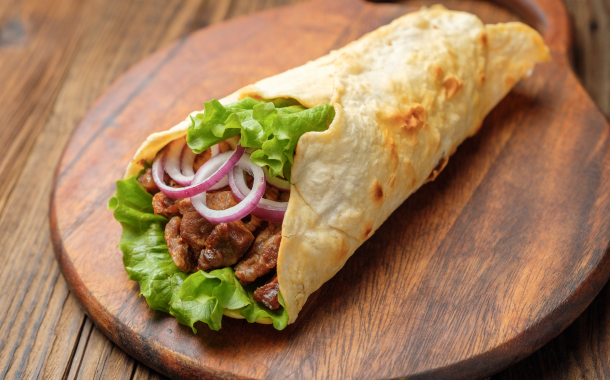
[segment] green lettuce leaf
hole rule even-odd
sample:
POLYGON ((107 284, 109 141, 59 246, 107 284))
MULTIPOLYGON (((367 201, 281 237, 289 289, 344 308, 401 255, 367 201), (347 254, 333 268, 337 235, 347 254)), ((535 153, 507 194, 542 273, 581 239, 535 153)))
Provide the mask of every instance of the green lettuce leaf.
POLYGON ((121 223, 123 230, 119 246, 123 253, 123 263, 130 279, 139 282, 141 293, 145 298, 150 308, 162 311, 169 312, 169 304, 173 293, 179 291, 182 281, 187 277, 173 262, 169 254, 164 237, 164 229, 168 220, 163 216, 154 214, 152 203, 152 196, 140 185, 135 176, 131 178, 117 181, 117 191, 115 195, 109 202, 109 207, 114 210, 114 218, 121 223))
POLYGON ((296 100, 283 98, 271 99, 256 99, 248 97, 240 101, 223 106, 216 98, 204 103, 204 112, 191 117, 191 122, 187 135, 187 142, 190 148, 197 154, 203 152, 211 146, 235 136, 241 134, 240 144, 245 147, 258 148, 251 156, 251 161, 261 167, 268 166, 270 174, 274 176, 283 176, 289 180, 291 168, 294 162, 294 154, 299 138, 306 132, 327 130, 335 115, 334 108, 328 104, 308 109, 299 104, 296 100))
POLYGON ((198 321, 204 322, 213 330, 219 330, 224 309, 239 311, 249 322, 254 322, 260 318, 267 317, 272 319, 274 327, 280 330, 286 327, 289 318, 280 295, 280 302, 283 307, 272 311, 252 299, 253 289, 246 290, 239 282, 232 268, 217 269, 208 273, 201 271, 188 275, 181 271, 174 263, 169 253, 164 237, 164 232, 168 219, 160 215, 154 215, 152 204, 152 197, 137 181, 138 175, 118 181, 116 194, 109 200, 108 207, 113 210, 115 219, 121 223, 123 230, 119 246, 123 253, 123 263, 130 279, 139 283, 141 293, 145 298, 150 308, 170 313, 181 323, 191 327, 195 333, 194 324, 198 321))
POLYGON ((196 334, 194 324, 198 321, 205 321, 213 331, 220 329, 224 308, 234 310, 249 306, 252 302, 235 276, 232 268, 228 267, 221 269, 214 270, 208 273, 201 271, 192 274, 184 281, 180 292, 176 293, 172 299, 170 312, 179 322, 192 328, 196 334))

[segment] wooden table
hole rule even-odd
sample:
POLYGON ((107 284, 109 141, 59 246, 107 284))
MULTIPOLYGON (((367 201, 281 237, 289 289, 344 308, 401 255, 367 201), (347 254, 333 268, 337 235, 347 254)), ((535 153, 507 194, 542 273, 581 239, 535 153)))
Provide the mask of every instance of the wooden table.
MULTIPOLYGON (((0 378, 116 378, 159 379, 164 377, 133 360, 98 331, 82 311, 70 292, 55 260, 49 233, 48 204, 54 169, 73 128, 99 95, 124 71, 157 49, 199 28, 228 19, 278 5, 293 3, 300 0, 150 0, 130 1, 108 0, 5 0, 0 2, 0 132, 0 197, 0 244, 1 248, 0 292, 0 378)), ((610 289, 608 284, 583 315, 559 336, 525 360, 497 375, 492 379, 610 379, 610 289)), ((604 113, 610 117, 610 0, 566 0, 575 28, 575 68, 587 89, 604 113)))

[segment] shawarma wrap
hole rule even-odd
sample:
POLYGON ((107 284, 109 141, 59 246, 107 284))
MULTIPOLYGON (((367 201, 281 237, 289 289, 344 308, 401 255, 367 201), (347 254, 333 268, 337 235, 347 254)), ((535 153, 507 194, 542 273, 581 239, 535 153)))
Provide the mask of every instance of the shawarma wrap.
MULTIPOLYGON (((188 280, 186 274, 163 272, 147 276, 136 270, 142 262, 149 261, 143 246, 124 261, 131 278, 138 281, 151 307, 171 312, 181 322, 192 326, 199 319, 213 327, 206 319, 220 308, 226 315, 275 325, 279 329, 295 321, 308 296, 336 274, 360 245, 369 238, 404 200, 425 183, 436 178, 460 143, 480 129, 484 118, 518 81, 530 75, 535 64, 549 60, 549 52, 540 35, 533 29, 521 23, 485 25, 476 16, 436 6, 403 16, 340 49, 307 64, 247 86, 219 101, 225 106, 246 98, 263 99, 289 98, 308 109, 328 104, 334 109, 334 117, 326 130, 305 133, 298 140, 290 172, 290 196, 281 227, 281 237, 276 270, 283 307, 283 324, 261 310, 244 315, 245 304, 214 301, 213 286, 188 280), (205 291, 209 293, 204 298, 191 293, 205 291), (167 293, 161 301, 153 299, 161 293, 167 293), (164 275, 172 280, 159 284, 164 275)), ((135 178, 168 143, 185 136, 194 122, 192 117, 204 114, 205 110, 192 113, 187 119, 169 130, 152 134, 140 147, 127 169, 125 179, 135 178)), ((120 248, 133 250, 133 227, 120 248)), ((157 234, 156 247, 158 255, 162 255, 163 245, 157 234)), ((110 207, 120 210, 121 200, 114 197, 110 207)), ((228 140, 234 148, 240 136, 228 140)), ((162 260, 167 266, 171 266, 165 255, 162 260)))

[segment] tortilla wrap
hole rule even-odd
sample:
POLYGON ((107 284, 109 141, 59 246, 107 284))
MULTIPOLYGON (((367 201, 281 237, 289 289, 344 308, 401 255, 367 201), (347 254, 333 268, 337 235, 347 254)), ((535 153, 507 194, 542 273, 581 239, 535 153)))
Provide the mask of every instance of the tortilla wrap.
MULTIPOLYGON (((264 98, 291 97, 309 108, 329 103, 335 108, 336 116, 326 132, 308 132, 299 139, 292 171, 291 196, 282 226, 282 236, 277 265, 278 284, 289 315, 289 323, 294 322, 308 297, 338 272, 359 246, 370 237, 400 204, 423 184, 436 178, 460 143, 478 131, 485 116, 510 90, 517 81, 530 75, 535 63, 549 60, 549 52, 540 35, 533 29, 521 23, 485 25, 476 16, 436 6, 403 16, 340 49, 304 65, 245 87, 221 100, 221 104, 229 104, 252 94, 264 98)), ((153 134, 143 143, 127 169, 125 176, 130 177, 142 170, 142 160, 151 161, 166 144, 186 134, 190 121, 189 117, 168 131, 153 134)), ((239 317, 238 313, 224 313, 239 317)))

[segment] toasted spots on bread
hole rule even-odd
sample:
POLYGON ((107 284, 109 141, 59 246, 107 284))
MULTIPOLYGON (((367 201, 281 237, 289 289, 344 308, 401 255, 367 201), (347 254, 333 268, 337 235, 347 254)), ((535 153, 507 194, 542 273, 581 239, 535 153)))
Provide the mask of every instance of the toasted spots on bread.
POLYGON ((486 49, 488 42, 487 33, 483 32, 480 37, 480 41, 484 48, 485 47, 486 49))
POLYGON ((402 129, 414 129, 418 130, 422 128, 426 120, 427 116, 427 112, 421 104, 416 104, 410 108, 405 112, 404 117, 405 124, 402 129))
POLYGON ((371 192, 372 198, 376 203, 383 201, 384 195, 384 193, 383 188, 380 182, 376 179, 375 179, 371 188, 371 192))
POLYGON ((441 65, 439 64, 433 66, 433 73, 436 80, 441 81, 443 77, 443 70, 441 65))
POLYGON ((453 76, 448 76, 443 83, 443 86, 445 90, 446 99, 450 99, 463 87, 463 83, 457 78, 453 76))
POLYGON ((362 237, 363 240, 368 238, 371 234, 373 229, 373 221, 370 220, 366 222, 364 226, 362 237))

